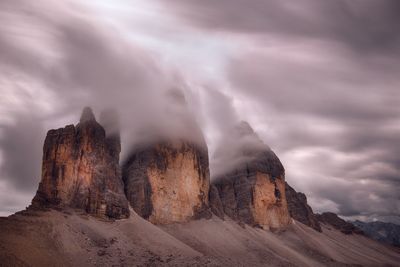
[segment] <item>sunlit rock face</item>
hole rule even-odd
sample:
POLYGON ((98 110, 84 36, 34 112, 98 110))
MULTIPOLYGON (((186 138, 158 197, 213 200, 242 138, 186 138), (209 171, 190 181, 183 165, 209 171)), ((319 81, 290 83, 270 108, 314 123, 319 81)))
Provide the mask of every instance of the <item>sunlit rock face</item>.
POLYGON ((286 196, 288 205, 288 209, 291 217, 296 220, 320 232, 322 231, 320 224, 318 220, 311 207, 308 205, 306 195, 300 192, 296 192, 290 185, 286 183, 286 196))
POLYGON ((277 156, 262 142, 247 123, 242 123, 233 129, 231 139, 222 144, 222 151, 217 151, 217 161, 220 165, 226 162, 225 166, 227 166, 225 172, 221 171, 223 168, 219 166, 219 171, 217 176, 213 178, 213 185, 217 188, 224 212, 228 216, 237 221, 247 224, 273 230, 285 228, 291 221, 288 211, 285 190, 285 170, 277 156), (235 142, 236 139, 236 144, 229 145, 230 141, 235 142), (234 147, 234 151, 228 149, 234 147))
POLYGON ((175 142, 161 142, 156 144, 143 146, 134 150, 127 161, 124 165, 123 174, 125 185, 125 193, 133 209, 140 215, 151 222, 157 224, 167 224, 177 222, 183 222, 205 216, 208 216, 208 195, 210 183, 208 156, 207 147, 183 141, 175 142))
POLYGON ((149 120, 146 124, 137 126, 139 132, 135 136, 137 143, 130 148, 128 155, 123 166, 123 178, 125 185, 125 193, 133 209, 140 215, 151 222, 157 224, 167 224, 177 222, 185 222, 189 220, 211 215, 208 206, 210 179, 208 149, 201 130, 196 122, 195 117, 188 107, 184 94, 178 88, 167 91, 165 97, 168 103, 163 108, 155 121, 149 120))
POLYGON ((32 207, 56 207, 60 208, 67 207, 81 209, 89 213, 100 217, 119 218, 129 217, 128 203, 124 194, 119 161, 119 155, 121 148, 118 136, 114 134, 107 137, 105 130, 96 120, 90 108, 85 108, 77 126, 71 125, 55 130, 50 130, 47 134, 43 149, 42 178, 37 192, 32 202, 32 207))

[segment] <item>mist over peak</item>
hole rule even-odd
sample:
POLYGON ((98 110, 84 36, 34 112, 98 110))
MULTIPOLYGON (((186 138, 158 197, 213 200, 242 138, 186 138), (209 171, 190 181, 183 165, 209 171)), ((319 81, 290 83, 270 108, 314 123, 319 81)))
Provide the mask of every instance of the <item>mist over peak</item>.
POLYGON ((211 177, 216 178, 223 174, 227 174, 235 169, 243 168, 243 164, 251 163, 258 160, 263 157, 263 154, 273 153, 267 145, 263 142, 247 121, 241 121, 233 126, 220 141, 212 158, 211 167, 211 177))
POLYGON ((399 3, 395 0, 336 1, 300 0, 293 4, 286 1, 173 1, 148 0, 85 2, 74 0, 59 2, 43 0, 0 1, 0 72, 0 214, 9 214, 27 205, 35 191, 40 172, 41 145, 46 129, 57 128, 78 121, 82 107, 90 106, 109 134, 120 133, 122 146, 121 158, 125 160, 132 147, 142 143, 152 143, 162 139, 185 139, 207 145, 211 156, 216 158, 211 167, 212 174, 229 167, 229 160, 218 160, 216 149, 228 159, 237 154, 242 158, 252 158, 251 151, 271 146, 285 166, 287 181, 308 195, 309 204, 319 212, 333 211, 350 219, 399 221, 398 197, 400 170, 397 158, 400 152, 399 103, 399 3), (236 138, 233 129, 242 120, 248 121, 260 138, 253 137, 247 126, 236 138), (114 109, 118 115, 118 125, 113 118, 103 123, 101 110, 114 109), (18 164, 21 160, 26 163, 23 168, 18 164))

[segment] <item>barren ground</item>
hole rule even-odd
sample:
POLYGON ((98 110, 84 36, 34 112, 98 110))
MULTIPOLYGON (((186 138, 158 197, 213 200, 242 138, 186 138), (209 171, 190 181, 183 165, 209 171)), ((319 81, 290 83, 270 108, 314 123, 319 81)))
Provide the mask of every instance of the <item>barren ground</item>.
POLYGON ((242 227, 230 220, 223 221, 214 216, 211 220, 201 220, 183 224, 175 224, 163 226, 154 226, 131 211, 131 218, 114 222, 101 220, 74 212, 53 211, 29 212, 12 216, 8 218, 0 218, 0 266, 342 266, 351 265, 374 266, 400 266, 400 250, 358 235, 345 235, 327 226, 323 226, 322 234, 295 221, 285 232, 273 233, 263 230, 246 226, 242 227))

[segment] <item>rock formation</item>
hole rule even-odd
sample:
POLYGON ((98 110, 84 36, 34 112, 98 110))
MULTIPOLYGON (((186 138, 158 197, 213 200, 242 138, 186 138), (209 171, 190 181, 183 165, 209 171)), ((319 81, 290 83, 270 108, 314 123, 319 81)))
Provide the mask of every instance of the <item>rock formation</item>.
POLYGON ((221 143, 221 150, 217 150, 217 157, 216 161, 223 166, 231 166, 223 173, 218 175, 213 180, 213 185, 217 188, 222 205, 224 213, 231 218, 239 222, 272 230, 284 228, 290 223, 290 218, 287 206, 285 190, 285 173, 284 168, 278 158, 258 137, 247 123, 243 122, 232 131, 231 140, 226 139, 227 143, 221 143), (236 148, 234 152, 230 151, 229 148, 236 148), (232 168, 231 161, 236 161, 232 168))
POLYGON ((316 216, 320 223, 322 223, 326 225, 330 225, 334 227, 335 229, 339 230, 343 233, 348 235, 349 234, 363 234, 362 230, 355 226, 353 224, 342 219, 336 214, 331 212, 326 212, 321 214, 317 214, 316 216))
POLYGON ((147 145, 136 149, 131 153, 127 161, 124 165, 123 174, 125 185, 125 192, 128 200, 135 211, 144 218, 155 224, 166 224, 176 222, 183 222, 203 216, 208 213, 209 171, 208 152, 206 146, 200 146, 184 141, 177 141, 175 142, 162 142, 151 145, 147 145))
POLYGON ((172 89, 164 96, 169 100, 159 119, 153 122, 150 121, 140 129, 139 141, 131 150, 123 167, 123 178, 125 185, 125 192, 128 200, 135 211, 144 218, 155 224, 167 224, 177 222, 184 222, 194 218, 211 215, 208 205, 208 198, 210 183, 209 163, 207 146, 202 133, 188 107, 183 93, 176 89, 172 89))
POLYGON ((286 196, 288 207, 289 213, 292 218, 320 232, 322 232, 321 227, 318 220, 311 207, 308 205, 306 195, 300 192, 296 192, 287 182, 286 185, 286 196))
POLYGON ((85 108, 77 126, 71 125, 55 130, 48 131, 44 145, 43 152, 42 175, 38 190, 32 202, 32 208, 51 207, 63 208, 68 207, 83 210, 90 214, 101 217, 118 218, 124 218, 129 216, 128 203, 124 194, 123 186, 119 164, 119 156, 121 149, 118 134, 107 136, 105 130, 96 120, 90 108, 85 108))

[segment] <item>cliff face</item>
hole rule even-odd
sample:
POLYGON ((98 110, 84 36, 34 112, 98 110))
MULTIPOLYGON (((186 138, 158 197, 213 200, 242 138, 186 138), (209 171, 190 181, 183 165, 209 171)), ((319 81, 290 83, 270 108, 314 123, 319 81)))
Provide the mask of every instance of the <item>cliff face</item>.
POLYGON ((173 143, 169 142, 164 142, 146 146, 134 150, 125 164, 123 168, 123 176, 125 184, 125 193, 131 205, 138 214, 153 223, 158 224, 166 224, 176 222, 183 222, 203 216, 208 213, 208 197, 210 182, 208 156, 208 152, 206 146, 199 146, 186 142, 181 141, 173 143))
POLYGON ((128 203, 124 194, 119 163, 119 154, 121 149, 118 137, 114 136, 107 137, 104 128, 96 121, 92 112, 89 108, 85 108, 82 115, 80 122, 77 126, 69 125, 64 128, 49 131, 46 137, 43 150, 42 177, 38 190, 32 202, 32 207, 70 207, 84 210, 89 213, 101 217, 124 218, 129 216, 128 203))
POLYGON ((300 192, 296 192, 290 185, 286 183, 286 195, 288 206, 289 213, 292 218, 316 230, 320 232, 322 231, 318 220, 311 207, 308 205, 306 195, 300 192))
MULTIPOLYGON (((213 184, 217 189, 222 203, 224 213, 233 219, 253 226, 258 226, 267 229, 276 229, 283 228, 290 223, 290 219, 287 207, 287 203, 285 193, 285 184, 283 167, 281 173, 275 177, 269 172, 265 172, 265 169, 258 169, 253 164, 249 163, 241 170, 236 171, 216 180, 213 184)), ((268 165, 268 162, 263 163, 268 165)))
MULTIPOLYGON (((233 170, 228 171, 224 174, 221 174, 213 179, 213 185, 217 188, 223 208, 225 214, 235 220, 244 223, 254 226, 258 226, 267 229, 278 229, 286 227, 291 221, 288 211, 285 190, 285 172, 283 167, 277 156, 266 146, 260 141, 248 124, 242 124, 237 131, 239 133, 238 138, 248 140, 255 139, 252 145, 245 144, 239 148, 244 155, 244 160, 238 163, 233 170), (252 146, 257 149, 252 150, 252 146)), ((228 147, 225 143, 223 147, 228 147)), ((223 164, 224 160, 219 160, 223 164)))

